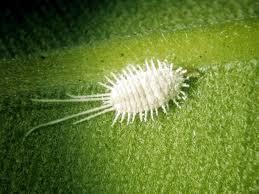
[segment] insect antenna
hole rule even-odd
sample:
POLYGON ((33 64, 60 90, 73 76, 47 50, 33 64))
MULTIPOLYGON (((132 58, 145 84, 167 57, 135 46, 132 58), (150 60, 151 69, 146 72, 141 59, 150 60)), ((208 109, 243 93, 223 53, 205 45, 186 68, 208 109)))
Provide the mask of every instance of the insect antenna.
POLYGON ((110 105, 105 105, 103 106, 102 106, 90 109, 86 111, 81 112, 67 116, 59 119, 55 120, 45 123, 39 125, 34 127, 34 128, 31 129, 25 134, 24 139, 28 136, 34 131, 40 128, 47 126, 53 125, 70 119, 90 113, 105 109, 110 107, 110 105))

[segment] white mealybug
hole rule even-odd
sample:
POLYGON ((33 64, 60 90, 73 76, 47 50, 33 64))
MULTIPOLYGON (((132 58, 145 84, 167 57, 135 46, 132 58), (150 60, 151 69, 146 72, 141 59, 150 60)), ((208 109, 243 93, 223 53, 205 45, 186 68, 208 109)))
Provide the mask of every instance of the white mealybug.
POLYGON ((159 61, 158 59, 156 65, 152 59, 149 64, 146 59, 145 63, 146 67, 144 70, 141 66, 128 65, 126 69, 123 70, 121 74, 117 75, 111 72, 112 79, 106 76, 107 83, 98 83, 107 89, 106 93, 82 96, 78 96, 68 95, 71 99, 33 99, 33 101, 40 102, 75 102, 98 101, 103 101, 103 105, 89 110, 68 116, 63 118, 39 125, 33 128, 26 133, 25 137, 35 130, 42 127, 52 125, 76 117, 91 113, 93 114, 73 123, 77 124, 108 112, 116 111, 112 126, 120 119, 121 123, 127 115, 127 124, 134 121, 137 114, 139 115, 140 121, 147 121, 148 113, 150 113, 151 120, 154 120, 154 113, 158 116, 158 108, 161 108, 165 114, 169 108, 168 102, 171 100, 180 108, 180 106, 177 101, 181 99, 185 100, 187 96, 181 88, 190 86, 185 81, 189 78, 184 74, 188 71, 180 67, 174 70, 173 65, 165 61, 159 61))

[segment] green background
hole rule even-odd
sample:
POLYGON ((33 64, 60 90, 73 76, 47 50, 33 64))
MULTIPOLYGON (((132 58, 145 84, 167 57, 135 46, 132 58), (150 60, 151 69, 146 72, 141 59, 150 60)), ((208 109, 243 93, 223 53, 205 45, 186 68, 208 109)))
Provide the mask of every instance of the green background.
POLYGON ((101 1, 97 3, 86 1, 65 2, 56 0, 55 6, 41 5, 38 11, 31 11, 18 22, 12 17, 1 24, 2 31, 0 44, 0 193, 15 192, 114 193, 142 193, 209 192, 258 193, 258 179, 256 150, 258 121, 258 91, 259 25, 258 15, 259 5, 254 1, 237 0, 219 1, 171 1, 167 0, 157 1, 101 1), (32 103, 29 98, 65 98, 67 92, 77 95, 93 94, 104 90, 96 84, 112 71, 117 73, 128 64, 143 64, 144 60, 154 58, 162 60, 166 59, 174 64, 200 73, 191 79, 187 100, 181 103, 182 109, 177 109, 171 102, 169 114, 164 115, 161 110, 156 120, 142 123, 137 119, 132 125, 118 124, 114 127, 110 127, 113 117, 113 112, 78 125, 72 125, 72 121, 41 129, 33 133, 23 142, 24 134, 31 128, 39 124, 101 105, 98 103, 56 104, 46 104, 32 103))

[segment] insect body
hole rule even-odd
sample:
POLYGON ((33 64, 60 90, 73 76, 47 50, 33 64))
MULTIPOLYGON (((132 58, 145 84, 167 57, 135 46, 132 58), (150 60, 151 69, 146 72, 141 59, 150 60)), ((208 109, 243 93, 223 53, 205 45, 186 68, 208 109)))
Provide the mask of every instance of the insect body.
POLYGON ((185 75, 187 71, 181 68, 174 70, 172 65, 165 61, 161 61, 157 60, 156 64, 152 59, 149 64, 146 60, 145 62, 146 68, 144 69, 140 66, 136 66, 130 65, 118 75, 111 73, 112 78, 106 77, 107 83, 98 83, 107 89, 106 93, 83 96, 78 96, 68 95, 71 99, 33 99, 33 101, 42 102, 75 102, 98 101, 102 101, 103 105, 102 106, 72 115, 63 118, 39 125, 31 129, 25 136, 27 136, 36 129, 46 126, 55 124, 76 117, 92 113, 92 114, 78 121, 74 122, 74 125, 108 112, 115 111, 115 117, 112 123, 112 127, 119 119, 121 123, 127 116, 127 124, 134 121, 137 114, 139 115, 140 121, 146 121, 149 113, 152 120, 154 120, 154 113, 158 116, 158 108, 162 108, 163 112, 166 113, 169 107, 168 103, 171 99, 178 107, 180 107, 177 101, 181 99, 186 99, 186 95, 182 90, 183 87, 188 87, 190 86, 184 82, 189 78, 185 75))

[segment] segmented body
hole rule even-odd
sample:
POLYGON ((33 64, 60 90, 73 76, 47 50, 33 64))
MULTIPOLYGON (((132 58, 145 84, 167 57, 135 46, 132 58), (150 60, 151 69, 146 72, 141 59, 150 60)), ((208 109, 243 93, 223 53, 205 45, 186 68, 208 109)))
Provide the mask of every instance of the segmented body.
MULTIPOLYGON (((172 65, 165 62, 157 61, 157 67, 152 59, 151 60, 150 63, 146 62, 146 68, 144 71, 139 65, 138 67, 132 66, 128 66, 126 70, 122 71, 124 72, 118 76, 113 75, 115 82, 107 78, 112 87, 107 87, 110 91, 110 98, 108 101, 115 110, 117 112, 116 115, 121 115, 122 121, 127 113, 128 117, 127 122, 128 124, 132 115, 132 120, 134 119, 136 114, 140 114, 140 119, 142 122, 142 116, 144 113, 144 120, 147 120, 147 116, 150 111, 151 118, 153 119, 153 112, 158 112, 157 110, 160 106, 166 113, 166 108, 168 105, 169 100, 173 100, 178 104, 175 100, 176 97, 180 98, 181 94, 185 96, 185 94, 181 91, 181 87, 189 87, 185 82, 184 84, 185 79, 184 74, 187 71, 180 68, 174 71, 172 65)), ((116 121, 114 119, 113 125, 116 121)))
POLYGON ((127 114, 127 124, 133 121, 138 113, 141 121, 146 121, 149 113, 152 120, 154 119, 154 111, 157 116, 160 106, 165 114, 169 107, 168 103, 171 99, 178 107, 180 107, 177 101, 181 99, 186 99, 186 95, 182 90, 183 87, 188 87, 190 86, 184 82, 189 78, 185 74, 187 71, 181 68, 173 70, 173 65, 165 61, 161 61, 157 60, 156 64, 152 59, 149 64, 146 60, 145 63, 145 68, 138 66, 128 65, 126 69, 123 70, 121 74, 116 75, 111 73, 112 78, 106 77, 107 83, 98 83, 107 89, 106 93, 83 96, 78 96, 68 95, 71 99, 35 99, 32 101, 43 102, 75 102, 98 101, 103 101, 103 105, 99 107, 75 114, 37 126, 31 129, 26 135, 27 136, 33 131, 42 127, 55 124, 76 117, 91 113, 95 113, 73 123, 76 124, 85 121, 110 111, 115 111, 116 113, 112 125, 116 123, 119 118, 121 122, 124 120, 127 114))

